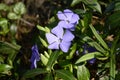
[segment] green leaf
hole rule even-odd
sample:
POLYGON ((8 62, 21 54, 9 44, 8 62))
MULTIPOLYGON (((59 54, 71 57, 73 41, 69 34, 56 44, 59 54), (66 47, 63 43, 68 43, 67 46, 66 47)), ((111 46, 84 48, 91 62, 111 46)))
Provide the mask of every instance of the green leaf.
POLYGON ((44 69, 38 68, 35 69, 29 70, 23 74, 24 79, 25 78, 29 78, 34 77, 40 74, 44 74, 48 72, 44 69))
POLYGON ((56 74, 58 78, 62 78, 64 80, 77 80, 73 75, 72 73, 66 70, 55 70, 56 74))
POLYGON ((48 46, 47 42, 39 36, 39 38, 43 46, 47 48, 48 46))
POLYGON ((50 18, 48 22, 48 24, 50 24, 56 21, 55 17, 54 16, 50 18))
POLYGON ((99 52, 91 52, 93 53, 88 53, 84 55, 77 60, 75 64, 78 64, 87 60, 89 60, 93 58, 99 57, 100 56, 104 56, 99 52))
POLYGON ((7 64, 0 64, 0 73, 3 73, 8 71, 13 68, 11 67, 13 66, 11 66, 7 64))
POLYGON ((48 61, 48 58, 46 57, 42 54, 40 54, 42 63, 45 65, 47 65, 48 61))
POLYGON ((16 14, 21 15, 25 13, 26 11, 25 5, 21 2, 17 2, 19 3, 16 3, 13 9, 13 10, 16 14))
POLYGON ((51 54, 47 64, 47 69, 50 70, 57 59, 60 54, 59 51, 56 51, 52 53, 51 54))
POLYGON ((9 10, 9 8, 6 4, 2 3, 0 3, 0 10, 4 10, 5 11, 9 10))
POLYGON ((45 31, 46 33, 50 33, 50 29, 47 27, 45 27, 45 31))
MULTIPOLYGON (((115 79, 116 69, 116 55, 115 50, 116 52, 116 46, 118 42, 119 38, 119 34, 115 39, 115 40, 112 45, 110 52, 110 80, 111 80, 115 79)), ((120 32, 119 33, 120 35, 120 32)))
POLYGON ((45 32, 45 28, 43 26, 37 25, 37 28, 40 30, 45 32))
POLYGON ((0 34, 5 35, 9 32, 8 24, 8 20, 4 18, 0 18, 0 25, 1 29, 0 30, 0 34))
POLYGON ((90 74, 87 68, 83 65, 82 66, 78 66, 77 70, 77 74, 78 80, 90 80, 90 74))
POLYGON ((7 17, 10 19, 17 20, 15 19, 20 19, 21 16, 14 14, 16 13, 11 12, 9 13, 8 13, 7 17))
POLYGON ((97 39, 105 49, 109 50, 108 46, 107 45, 102 38, 97 32, 93 26, 91 25, 89 25, 93 33, 97 39))
POLYGON ((44 51, 44 55, 47 59, 48 58, 50 57, 48 53, 49 52, 44 51))
POLYGON ((71 6, 74 6, 82 1, 83 0, 73 0, 71 4, 71 6))

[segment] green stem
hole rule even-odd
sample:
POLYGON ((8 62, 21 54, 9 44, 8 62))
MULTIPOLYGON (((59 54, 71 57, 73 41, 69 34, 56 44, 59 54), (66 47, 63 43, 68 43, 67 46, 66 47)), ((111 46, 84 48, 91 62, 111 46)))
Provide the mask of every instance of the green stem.
POLYGON ((117 42, 119 38, 119 37, 118 35, 112 46, 110 53, 110 80, 115 80, 115 70, 116 72, 115 68, 116 70, 116 64, 115 55, 116 57, 115 51, 117 42))

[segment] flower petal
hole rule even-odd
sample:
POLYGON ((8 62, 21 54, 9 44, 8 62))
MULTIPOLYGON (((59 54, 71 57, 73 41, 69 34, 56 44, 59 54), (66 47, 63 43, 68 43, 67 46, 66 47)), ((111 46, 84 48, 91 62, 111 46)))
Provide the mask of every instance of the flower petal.
POLYGON ((71 10, 67 9, 66 10, 65 8, 64 13, 67 18, 66 20, 72 21, 71 20, 73 14, 74 14, 71 10))
POLYGON ((63 52, 68 52, 69 48, 71 44, 71 42, 67 42, 63 41, 60 43, 60 47, 63 52))
POLYGON ((31 69, 36 68, 37 68, 36 60, 35 58, 33 62, 32 60, 31 69))
POLYGON ((91 64, 94 64, 96 60, 96 58, 94 58, 87 61, 91 64))
POLYGON ((57 26, 50 31, 54 34, 59 38, 62 38, 63 36, 63 28, 62 27, 58 25, 59 26, 57 26))
POLYGON ((63 28, 69 28, 67 26, 67 22, 65 21, 59 21, 58 25, 63 28))
POLYGON ((74 35, 68 30, 67 29, 63 37, 63 41, 68 42, 73 40, 74 39, 74 35))
POLYGON ((50 33, 46 33, 46 37, 49 44, 51 44, 59 40, 58 39, 55 35, 54 35, 50 33))
POLYGON ((70 23, 68 25, 67 23, 67 28, 65 29, 74 29, 75 31, 75 25, 70 23))
POLYGON ((32 55, 38 62, 40 59, 40 58, 37 45, 33 45, 35 46, 32 46, 32 55))
POLYGON ((75 29, 75 25, 70 23, 68 23, 65 21, 60 21, 58 24, 60 27, 71 30, 72 31, 76 30, 75 29))
POLYGON ((50 49, 59 49, 59 42, 55 42, 51 44, 47 47, 50 49))
POLYGON ((71 19, 70 23, 78 24, 78 20, 80 19, 78 15, 76 14, 74 14, 71 19))
POLYGON ((57 15, 59 20, 66 20, 66 16, 60 11, 58 11, 57 15))
POLYGON ((35 56, 33 56, 33 53, 30 59, 30 62, 33 62, 35 60, 35 56))

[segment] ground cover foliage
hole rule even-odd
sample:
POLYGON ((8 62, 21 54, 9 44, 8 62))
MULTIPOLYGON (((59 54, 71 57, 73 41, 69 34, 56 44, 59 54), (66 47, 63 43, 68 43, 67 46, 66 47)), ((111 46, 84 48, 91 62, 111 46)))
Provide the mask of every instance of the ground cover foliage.
POLYGON ((0 3, 0 80, 120 80, 120 61, 119 59, 120 55, 120 23, 119 25, 120 19, 120 0, 1 0, 0 3))

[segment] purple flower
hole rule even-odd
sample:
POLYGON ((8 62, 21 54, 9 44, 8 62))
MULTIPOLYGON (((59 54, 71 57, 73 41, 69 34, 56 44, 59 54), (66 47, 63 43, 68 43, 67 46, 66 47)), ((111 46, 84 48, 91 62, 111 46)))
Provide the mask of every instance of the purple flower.
POLYGON ((58 12, 57 14, 58 18, 60 21, 58 24, 62 27, 70 30, 73 31, 75 30, 75 27, 78 23, 79 18, 80 19, 78 15, 73 13, 71 10, 67 9, 66 8, 63 12, 59 11, 58 12))
POLYGON ((30 60, 32 64, 31 65, 31 69, 36 68, 37 68, 36 62, 40 60, 40 58, 37 45, 33 45, 31 49, 32 49, 32 55, 30 60))
POLYGON ((58 25, 59 26, 57 26, 51 30, 51 33, 46 33, 46 37, 49 44, 48 48, 51 49, 57 49, 62 48, 60 49, 64 52, 68 52, 69 48, 71 44, 71 42, 74 38, 74 35, 68 30, 65 31, 65 34, 63 28, 58 25))

